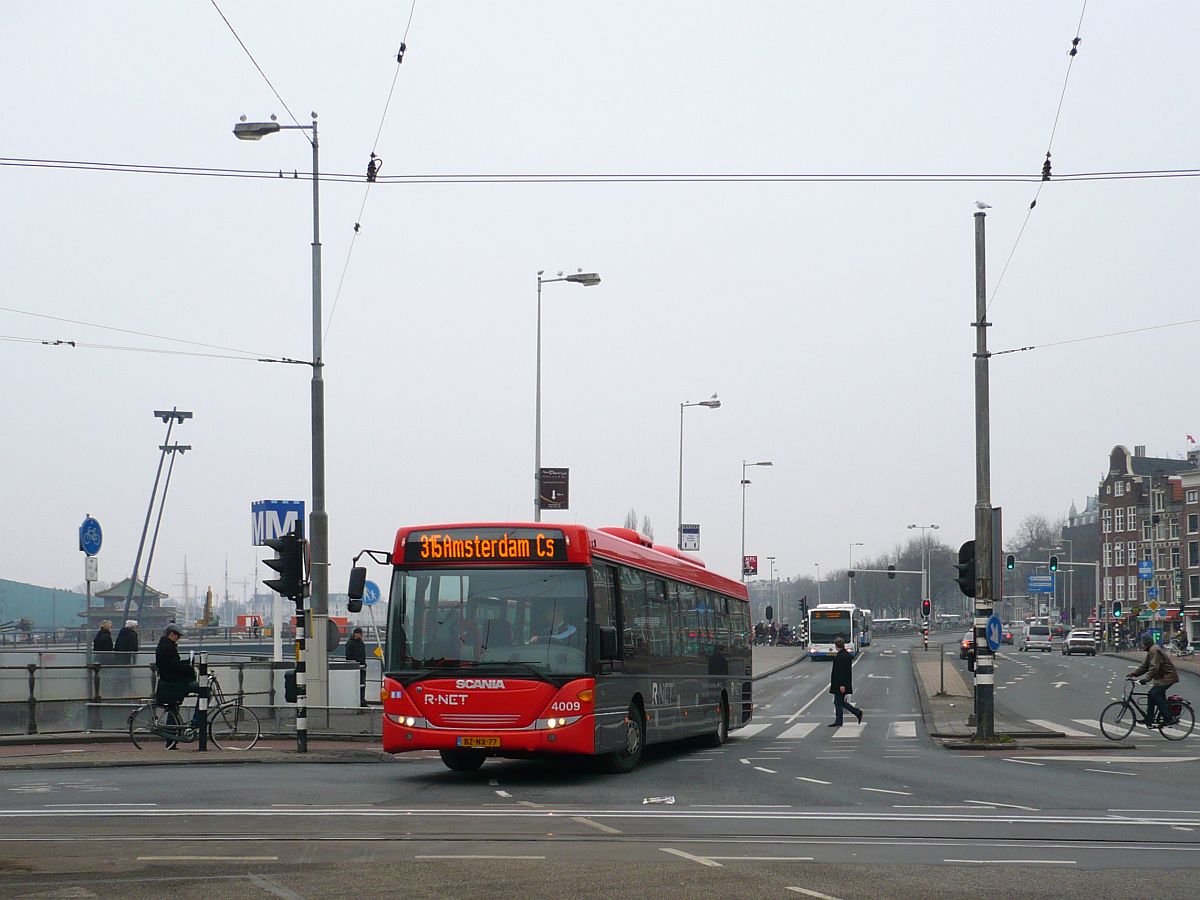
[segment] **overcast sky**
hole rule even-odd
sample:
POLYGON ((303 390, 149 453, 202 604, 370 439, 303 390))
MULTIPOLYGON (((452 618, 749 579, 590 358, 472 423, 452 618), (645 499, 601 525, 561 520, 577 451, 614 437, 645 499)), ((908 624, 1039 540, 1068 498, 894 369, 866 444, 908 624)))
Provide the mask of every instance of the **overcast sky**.
MULTIPOLYGON (((720 393, 721 409, 687 411, 683 518, 703 524, 701 559, 736 578, 741 532, 741 460, 772 460, 747 489, 747 552, 776 557, 783 577, 845 566, 851 541, 878 555, 911 536, 906 524, 937 522, 947 544, 969 538, 975 497, 973 423, 974 200, 987 200, 989 286, 994 286, 1037 185, 984 183, 379 184, 365 197, 363 183, 322 185, 331 589, 343 591, 350 558, 361 547, 388 548, 401 524, 531 518, 536 271, 599 271, 601 286, 547 285, 543 313, 543 465, 571 468, 571 510, 545 519, 619 525, 630 506, 650 518, 660 543, 675 540, 680 402, 720 393), (335 313, 329 318, 357 220, 362 223, 335 313)), ((1082 4, 1078 2, 964 3, 429 2, 418 2, 378 148, 386 175, 464 173, 1039 173, 1082 4)), ((150 583, 176 593, 186 553, 194 583, 219 585, 226 557, 235 583, 253 573, 249 505, 256 498, 310 498, 307 367, 4 341, 0 577, 63 587, 83 580, 75 529, 88 512, 105 526, 100 578, 121 579, 131 569, 165 428, 151 411, 176 405, 195 414, 174 436, 195 448, 177 461, 150 583)), ((310 358, 311 183, 0 167, 3 307, 268 354, 310 358)), ((7 8, 2 49, 4 157, 308 171, 312 151, 296 131, 245 144, 230 135, 237 117, 290 119, 210 3, 68 3, 7 8)), ((1147 444, 1151 455, 1176 456, 1200 427, 1194 408, 1197 325, 998 357, 992 361, 993 496, 1011 529, 1030 512, 1056 517, 1094 490, 1113 444, 1147 444)), ((1195 179, 1047 184, 991 307, 991 349, 1046 343, 1195 318, 1195 179)), ((1052 150, 1055 173, 1196 166, 1197 4, 1091 1, 1052 150)), ((323 172, 363 173, 380 124, 410 3, 221 2, 222 9, 298 119, 319 112, 323 172)), ((183 345, 0 311, 0 335, 177 350, 183 345)))

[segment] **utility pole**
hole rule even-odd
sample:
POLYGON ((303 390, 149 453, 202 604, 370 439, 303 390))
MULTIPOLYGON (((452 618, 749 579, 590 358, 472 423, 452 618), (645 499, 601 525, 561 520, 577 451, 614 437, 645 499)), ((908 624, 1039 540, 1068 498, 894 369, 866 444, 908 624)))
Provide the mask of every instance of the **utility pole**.
POLYGON ((989 354, 987 347, 987 312, 985 246, 985 226, 986 214, 982 209, 974 214, 976 294, 975 301, 976 314, 972 327, 976 328, 975 377, 976 459, 977 498, 975 508, 975 604, 974 629, 976 652, 975 691, 977 716, 975 740, 995 740, 994 671, 994 657, 986 638, 987 621, 992 614, 995 557, 993 535, 993 514, 990 495, 990 433, 989 354))

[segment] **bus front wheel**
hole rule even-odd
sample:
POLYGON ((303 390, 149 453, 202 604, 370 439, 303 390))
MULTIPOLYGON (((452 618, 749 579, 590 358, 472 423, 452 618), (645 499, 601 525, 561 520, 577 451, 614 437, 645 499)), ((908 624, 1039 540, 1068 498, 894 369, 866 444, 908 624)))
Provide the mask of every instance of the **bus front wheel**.
POLYGON ((645 718, 637 703, 631 705, 624 722, 624 747, 608 755, 605 759, 605 767, 610 773, 621 774, 631 771, 637 766, 641 758, 645 741, 645 718))
POLYGON ((461 772, 470 772, 478 770, 484 763, 486 756, 485 752, 474 750, 444 749, 439 751, 443 763, 451 770, 461 772))

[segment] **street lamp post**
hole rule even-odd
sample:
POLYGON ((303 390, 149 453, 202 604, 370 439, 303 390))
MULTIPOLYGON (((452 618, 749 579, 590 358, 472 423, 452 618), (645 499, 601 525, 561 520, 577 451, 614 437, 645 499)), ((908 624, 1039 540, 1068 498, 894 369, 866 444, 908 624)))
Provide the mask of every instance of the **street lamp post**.
POLYGON ((720 408, 721 402, 714 393, 709 400, 694 402, 680 402, 680 412, 678 488, 678 512, 677 535, 677 548, 682 550, 683 478, 683 447, 684 425, 684 409, 691 407, 704 407, 712 409, 720 408))
POLYGON ((541 505, 542 501, 540 480, 541 462, 541 325, 542 287, 543 283, 567 282, 589 286, 599 285, 601 278, 597 273, 575 273, 564 277, 561 273, 556 278, 542 278, 544 270, 539 270, 537 276, 536 366, 535 385, 535 458, 534 481, 535 486, 534 507, 534 522, 541 522, 541 505))
POLYGON ((929 586, 929 563, 928 542, 926 534, 926 530, 937 530, 940 526, 936 524, 921 525, 919 524, 908 524, 907 529, 918 529, 921 531, 922 549, 922 583, 921 588, 922 596, 920 599, 931 599, 928 594, 929 586))
POLYGON ((321 256, 319 201, 319 145, 317 115, 313 112, 311 125, 282 125, 277 122, 238 122, 232 131, 237 139, 255 141, 282 130, 312 131, 308 139, 312 147, 313 229, 311 248, 312 311, 311 454, 312 505, 309 518, 309 538, 312 628, 309 632, 315 639, 308 642, 306 668, 309 701, 314 707, 328 706, 328 665, 325 640, 327 631, 329 566, 328 531, 325 491, 324 400, 322 329, 321 256))
POLYGON ((741 559, 739 565, 741 572, 741 579, 744 583, 746 579, 745 564, 746 551, 745 540, 746 516, 746 487, 751 483, 746 477, 746 468, 756 466, 774 466, 772 461, 749 462, 743 459, 742 466, 742 476, 741 480, 742 496, 741 548, 741 559))
MULTIPOLYGON (((856 546, 860 547, 865 545, 861 542, 851 542, 849 546, 849 571, 853 571, 853 551, 856 546)), ((853 604, 853 578, 848 578, 848 603, 853 604)))
POLYGON ((817 570, 817 585, 818 601, 818 605, 822 605, 821 592, 821 582, 820 563, 813 563, 817 570))

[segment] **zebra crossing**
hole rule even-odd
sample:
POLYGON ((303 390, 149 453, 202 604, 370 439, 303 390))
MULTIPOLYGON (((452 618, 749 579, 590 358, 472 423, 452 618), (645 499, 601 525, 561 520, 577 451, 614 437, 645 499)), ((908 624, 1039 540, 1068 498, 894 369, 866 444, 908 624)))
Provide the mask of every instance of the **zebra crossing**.
MULTIPOLYGON (((1051 731, 1060 732, 1067 737, 1102 738, 1103 734, 1098 719, 1072 718, 1064 722, 1042 719, 1028 719, 1031 724, 1051 731)), ((1189 745, 1200 744, 1200 730, 1184 739, 1175 743, 1189 745)), ((1144 726, 1138 725, 1132 733, 1131 738, 1149 734, 1144 726)))
POLYGON ((861 741, 867 733, 882 734, 888 742, 915 742, 917 738, 917 723, 911 719, 897 720, 875 719, 869 718, 861 724, 851 721, 836 729, 828 729, 823 722, 802 722, 791 724, 784 722, 756 722, 730 733, 730 742, 743 742, 759 738, 775 742, 801 741, 824 735, 841 745, 848 745, 861 741))

